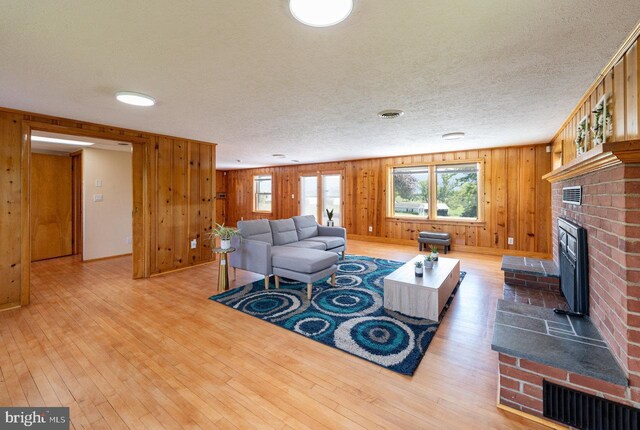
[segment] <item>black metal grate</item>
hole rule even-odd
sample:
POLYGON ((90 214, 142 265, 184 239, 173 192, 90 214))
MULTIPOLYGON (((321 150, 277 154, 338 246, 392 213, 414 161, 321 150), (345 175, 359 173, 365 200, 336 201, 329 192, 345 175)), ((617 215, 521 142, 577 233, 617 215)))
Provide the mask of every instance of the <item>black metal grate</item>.
POLYGON ((564 187, 562 190, 562 199, 563 203, 565 203, 577 205, 581 205, 582 197, 582 190, 581 186, 571 186, 569 187, 564 187))
POLYGON ((552 383, 544 380, 543 385, 543 416, 582 430, 640 430, 640 410, 552 383))

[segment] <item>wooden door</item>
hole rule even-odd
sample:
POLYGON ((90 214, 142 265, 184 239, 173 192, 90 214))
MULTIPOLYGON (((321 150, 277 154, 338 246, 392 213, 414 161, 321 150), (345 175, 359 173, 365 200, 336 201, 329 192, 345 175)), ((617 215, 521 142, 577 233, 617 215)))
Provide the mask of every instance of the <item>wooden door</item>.
POLYGON ((31 212, 31 260, 35 261, 68 255, 72 254, 72 162, 71 157, 39 154, 31 154, 31 179, 30 190, 31 212))

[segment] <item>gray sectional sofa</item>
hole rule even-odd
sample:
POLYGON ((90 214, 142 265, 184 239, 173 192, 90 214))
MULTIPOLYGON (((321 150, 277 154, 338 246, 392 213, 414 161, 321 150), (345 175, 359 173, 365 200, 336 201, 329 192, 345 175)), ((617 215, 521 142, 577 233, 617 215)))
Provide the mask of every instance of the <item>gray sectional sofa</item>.
POLYGON ((265 289, 269 289, 269 276, 275 275, 276 288, 279 288, 279 278, 283 277, 307 283, 307 297, 311 296, 311 284, 330 275, 334 284, 339 252, 343 259, 346 248, 346 229, 339 227, 327 227, 318 225, 314 216, 297 216, 292 218, 279 220, 262 220, 240 221, 237 226, 241 236, 232 238, 232 246, 237 250, 230 254, 230 266, 234 268, 234 277, 237 268, 265 275, 265 289))

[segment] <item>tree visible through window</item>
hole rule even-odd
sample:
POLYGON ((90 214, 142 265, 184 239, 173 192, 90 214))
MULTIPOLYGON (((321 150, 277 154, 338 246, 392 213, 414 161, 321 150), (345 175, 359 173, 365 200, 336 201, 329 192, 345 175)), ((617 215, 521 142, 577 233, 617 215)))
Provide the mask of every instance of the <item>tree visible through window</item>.
POLYGON ((272 212, 272 175, 261 175, 259 176, 254 176, 254 210, 257 212, 272 212))
POLYGON ((478 163, 472 164, 440 165, 436 166, 436 191, 438 210, 437 216, 441 217, 478 218, 478 163))
POLYGON ((428 217, 429 211, 428 207, 429 203, 429 166, 422 166, 420 167, 406 167, 395 168, 392 170, 393 182, 393 193, 394 199, 393 204, 394 216, 405 216, 428 217))
POLYGON ((467 164, 434 164, 421 166, 403 167, 395 167, 391 169, 392 200, 390 207, 393 217, 439 218, 456 218, 477 220, 479 216, 479 198, 478 183, 480 179, 480 163, 469 163, 467 164), (435 208, 430 209, 429 204, 434 204, 435 208))

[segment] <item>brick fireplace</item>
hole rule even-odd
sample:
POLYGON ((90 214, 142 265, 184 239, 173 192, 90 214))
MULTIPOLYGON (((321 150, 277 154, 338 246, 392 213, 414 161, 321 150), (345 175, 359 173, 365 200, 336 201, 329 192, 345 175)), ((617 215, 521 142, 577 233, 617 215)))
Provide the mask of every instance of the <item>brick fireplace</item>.
POLYGON ((553 259, 558 263, 557 236, 557 221, 559 217, 567 218, 587 229, 590 295, 590 316, 630 380, 629 400, 640 404, 640 165, 628 164, 619 165, 552 184, 553 259), (582 186, 582 205, 562 203, 562 188, 569 186, 582 186))
POLYGON ((499 407, 543 418, 543 380, 618 403, 640 409, 640 164, 617 161, 608 165, 580 171, 578 162, 573 165, 574 171, 552 179, 552 221, 553 261, 542 261, 543 273, 535 276, 508 272, 507 268, 514 269, 514 264, 505 264, 509 256, 502 260, 505 273, 505 300, 498 303, 492 348, 499 352, 499 407), (572 324, 582 324, 576 319, 563 320, 546 307, 549 300, 514 300, 509 296, 529 290, 532 297, 560 292, 553 277, 553 268, 559 265, 558 244, 558 218, 563 218, 584 227, 587 233, 589 297, 589 317, 585 319, 585 332, 576 332, 572 324), (580 205, 564 203, 562 197, 563 187, 581 186, 582 200, 580 205), (519 332, 513 330, 517 321, 526 321, 524 325, 543 321, 546 328, 537 329, 535 323, 519 332), (558 338, 576 336, 571 344, 563 344, 558 338), (588 357, 595 353, 602 354, 601 359, 589 361, 588 357), (582 350, 579 344, 586 339, 591 344, 582 350), (546 355, 538 350, 547 350, 546 355), (531 335, 532 330, 540 332, 531 335))

